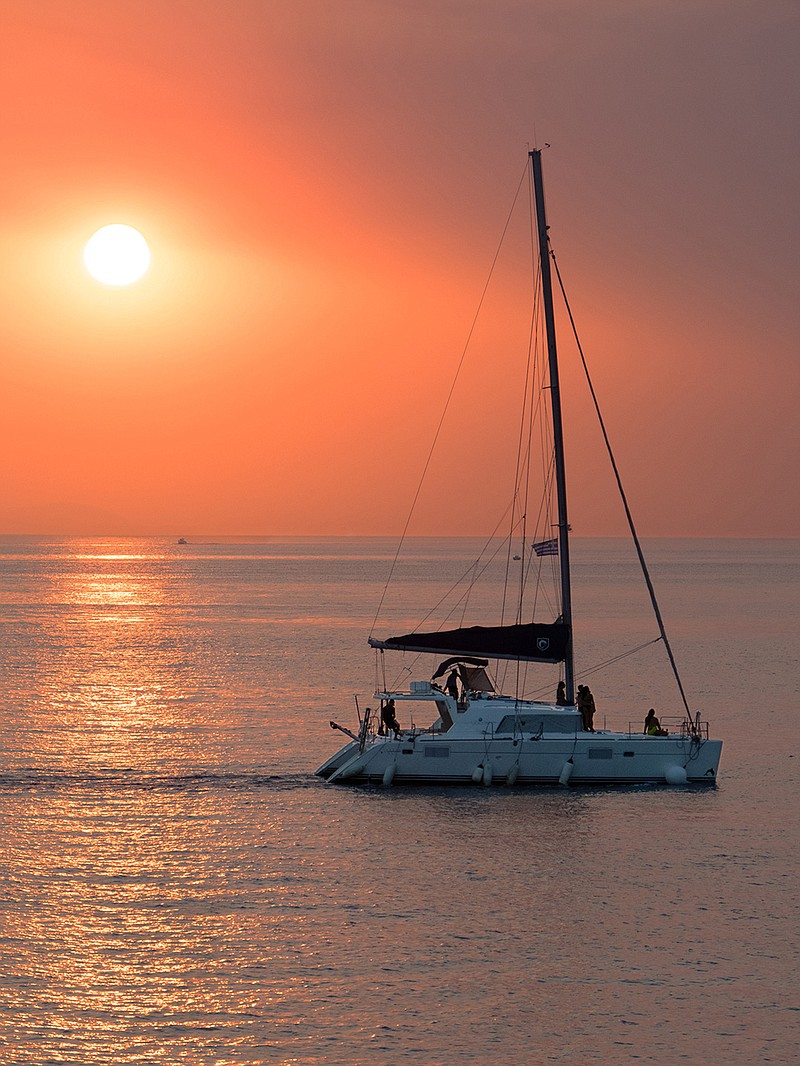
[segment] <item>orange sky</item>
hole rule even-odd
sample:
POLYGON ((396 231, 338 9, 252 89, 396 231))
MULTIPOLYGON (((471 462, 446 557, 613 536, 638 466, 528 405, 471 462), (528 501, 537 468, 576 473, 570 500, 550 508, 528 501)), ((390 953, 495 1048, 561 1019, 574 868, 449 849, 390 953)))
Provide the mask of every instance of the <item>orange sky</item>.
MULTIPOLYGON (((790 2, 602 0, 402 4, 385 0, 236 0, 0 0, 2 258, 0 262, 0 379, 3 486, 0 533, 195 534, 397 534, 402 528, 530 143, 549 141, 544 163, 551 232, 635 514, 644 535, 799 535, 797 249, 797 7, 790 2), (144 232, 154 256, 150 274, 130 289, 106 289, 85 275, 80 253, 91 232, 107 222, 127 222, 144 232)), ((492 528, 508 496, 520 353, 514 349, 511 289, 491 313, 456 395, 456 419, 445 435, 413 533, 483 533, 492 528)), ((620 515, 572 353, 562 347, 572 525, 579 534, 620 533, 620 515)))

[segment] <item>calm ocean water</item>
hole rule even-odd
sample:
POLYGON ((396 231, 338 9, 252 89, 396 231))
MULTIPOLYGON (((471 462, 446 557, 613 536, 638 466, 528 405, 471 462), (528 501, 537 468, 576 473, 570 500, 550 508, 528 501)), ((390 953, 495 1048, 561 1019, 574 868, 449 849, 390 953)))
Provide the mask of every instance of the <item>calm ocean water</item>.
MULTIPOLYGON (((800 544, 790 541, 655 541, 646 546, 690 700, 725 741, 717 789, 355 790, 320 783, 312 770, 340 744, 328 719, 353 724, 353 693, 367 697, 376 679, 367 639, 395 543, 367 538, 177 544, 164 540, 0 538, 0 871, 0 1061, 4 1064, 302 1064, 733 1063, 797 1063, 798 1011, 798 600, 800 544)), ((574 548, 579 673, 656 635, 627 544, 577 540, 574 548)), ((651 704, 666 716, 680 711, 657 645, 591 676, 600 715, 612 726, 640 720, 651 704)), ((475 541, 414 540, 379 632, 414 623, 475 554, 475 541)))

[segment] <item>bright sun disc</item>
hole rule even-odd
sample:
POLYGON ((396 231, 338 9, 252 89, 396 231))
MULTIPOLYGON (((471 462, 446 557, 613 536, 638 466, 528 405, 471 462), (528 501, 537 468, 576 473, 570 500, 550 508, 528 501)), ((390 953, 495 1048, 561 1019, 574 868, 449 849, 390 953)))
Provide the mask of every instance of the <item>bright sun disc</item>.
POLYGON ((122 224, 111 224, 99 229, 89 240, 84 248, 83 257, 85 265, 92 277, 104 284, 114 286, 128 285, 140 279, 148 269, 151 259, 150 250, 143 236, 135 228, 122 224))

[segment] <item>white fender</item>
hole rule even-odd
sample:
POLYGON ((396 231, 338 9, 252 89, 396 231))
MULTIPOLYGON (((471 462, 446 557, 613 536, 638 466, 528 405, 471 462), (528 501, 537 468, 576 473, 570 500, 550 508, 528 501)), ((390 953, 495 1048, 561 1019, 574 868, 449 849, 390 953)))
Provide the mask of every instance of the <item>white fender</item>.
POLYGON ((517 779, 519 772, 519 763, 515 762, 509 769, 506 777, 505 784, 510 787, 514 785, 517 779))
POLYGON ((567 786, 574 770, 574 764, 571 756, 563 765, 559 778, 559 784, 563 786, 567 786))
POLYGON ((392 785, 397 769, 397 762, 393 762, 387 766, 383 774, 382 783, 384 787, 389 787, 392 785))
POLYGON ((492 784, 493 776, 493 768, 491 762, 487 760, 486 764, 483 771, 483 782, 484 786, 489 786, 492 784))
POLYGON ((475 784, 479 783, 483 781, 484 773, 484 768, 482 763, 473 770, 472 775, 472 779, 475 784))
POLYGON ((674 786, 685 785, 688 781, 688 777, 685 767, 678 765, 671 765, 666 767, 664 776, 667 784, 674 786))

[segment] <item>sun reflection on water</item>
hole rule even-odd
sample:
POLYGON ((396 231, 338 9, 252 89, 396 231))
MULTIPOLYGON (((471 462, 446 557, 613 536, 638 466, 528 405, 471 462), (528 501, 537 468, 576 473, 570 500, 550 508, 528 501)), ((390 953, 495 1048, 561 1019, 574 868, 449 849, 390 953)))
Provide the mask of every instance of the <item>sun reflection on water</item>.
POLYGON ((272 989, 264 971, 289 927, 299 933, 305 917, 291 911, 292 879, 252 843, 260 833, 270 854, 284 830, 275 814, 261 825, 250 793, 259 780, 239 762, 249 754, 247 712, 261 695, 249 682, 256 659, 237 628, 224 623, 225 574, 203 583, 188 560, 105 547, 54 558, 37 578, 35 610, 17 615, 20 644, 33 652, 6 663, 7 697, 16 699, 19 711, 2 722, 4 812, 13 831, 0 830, 2 877, 13 905, 0 925, 0 950, 9 961, 9 980, 0 983, 21 1046, 39 1049, 41 1061, 92 1063, 238 1061, 238 1049, 257 1045, 252 1029, 270 1002, 286 995, 281 981, 272 989))
POLYGON ((87 554, 50 574, 46 597, 55 610, 57 631, 40 648, 35 671, 39 698, 48 701, 64 728, 52 732, 50 749, 42 753, 47 764, 79 773, 95 770, 159 768, 192 761, 200 747, 206 765, 213 746, 212 716, 208 709, 216 680, 212 654, 203 663, 202 655, 210 649, 202 631, 186 628, 185 619, 189 585, 156 558, 125 552, 87 554))

